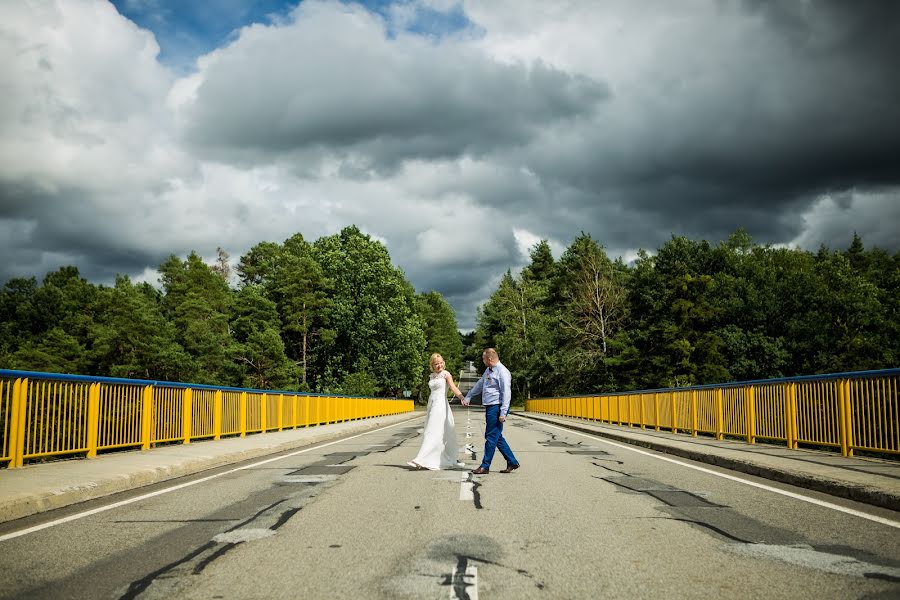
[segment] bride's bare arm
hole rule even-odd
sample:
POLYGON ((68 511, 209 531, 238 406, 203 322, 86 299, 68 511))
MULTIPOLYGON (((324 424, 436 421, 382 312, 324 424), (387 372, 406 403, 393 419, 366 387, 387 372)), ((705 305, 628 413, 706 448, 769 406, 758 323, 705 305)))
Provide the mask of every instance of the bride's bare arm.
POLYGON ((449 372, 445 372, 445 378, 449 386, 455 397, 461 401, 464 399, 463 395, 455 384, 452 376, 449 372))

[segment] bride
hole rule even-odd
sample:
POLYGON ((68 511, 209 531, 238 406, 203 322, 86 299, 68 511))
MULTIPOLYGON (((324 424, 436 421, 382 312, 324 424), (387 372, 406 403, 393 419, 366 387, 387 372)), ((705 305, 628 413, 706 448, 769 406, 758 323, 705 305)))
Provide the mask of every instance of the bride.
POLYGON ((454 419, 447 400, 447 387, 449 386, 457 398, 463 400, 463 395, 455 384, 451 374, 445 370, 444 360, 440 354, 435 353, 429 358, 432 371, 429 380, 430 395, 427 408, 423 439, 417 456, 406 464, 420 469, 438 470, 442 468, 463 467, 463 463, 458 462, 458 448, 456 438, 454 419))

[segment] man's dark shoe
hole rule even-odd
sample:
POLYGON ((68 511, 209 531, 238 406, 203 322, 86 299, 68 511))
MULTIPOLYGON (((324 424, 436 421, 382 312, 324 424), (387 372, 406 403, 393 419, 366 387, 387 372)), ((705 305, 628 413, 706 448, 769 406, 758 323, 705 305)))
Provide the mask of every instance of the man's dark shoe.
POLYGON ((520 467, 520 464, 514 464, 512 465, 508 464, 506 468, 500 471, 500 473, 510 473, 520 467))
POLYGON ((478 467, 478 468, 470 472, 473 474, 488 474, 489 470, 482 467, 478 467))

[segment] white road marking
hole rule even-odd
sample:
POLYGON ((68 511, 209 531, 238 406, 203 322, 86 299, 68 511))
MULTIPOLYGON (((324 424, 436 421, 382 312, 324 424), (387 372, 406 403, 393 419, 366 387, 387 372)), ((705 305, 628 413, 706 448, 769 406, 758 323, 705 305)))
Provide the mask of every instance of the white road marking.
POLYGON ((337 475, 318 475, 296 476, 288 476, 279 477, 278 481, 284 483, 323 483, 329 481, 337 480, 337 475))
POLYGON ((478 600, 478 591, 477 568, 473 566, 467 566, 465 573, 459 573, 455 567, 452 573, 451 578, 452 584, 450 588, 450 599, 457 600, 462 597, 457 592, 457 583, 461 581, 465 589, 465 593, 470 600, 478 600))
POLYGON ((609 445, 641 454, 645 456, 672 463, 712 475, 761 489, 830 509, 896 528, 900 528, 900 522, 866 513, 831 503, 784 490, 771 486, 751 481, 681 461, 638 449, 630 445, 614 442, 595 435, 591 435, 543 422, 543 424, 559 429, 568 433, 583 436, 609 445))
POLYGON ((474 487, 474 483, 469 480, 469 473, 463 473, 461 477, 460 501, 474 501, 474 495, 473 491, 474 487))
POLYGON ((252 469, 262 465, 351 440, 366 435, 389 429, 408 422, 402 421, 394 424, 346 438, 311 447, 284 455, 268 459, 170 487, 145 494, 136 497, 68 516, 4 535, 0 535, 0 542, 19 537, 45 529, 103 512, 202 483, 243 470, 252 469))
POLYGON ((238 543, 257 540, 273 536, 277 533, 271 529, 263 528, 243 528, 215 535, 212 539, 218 543, 238 543))
POLYGON ((865 562, 850 556, 828 553, 816 550, 808 545, 774 545, 749 543, 751 544, 725 544, 725 549, 738 554, 760 558, 776 559, 787 563, 845 576, 866 577, 875 574, 882 575, 894 579, 900 578, 900 568, 874 564, 865 562))

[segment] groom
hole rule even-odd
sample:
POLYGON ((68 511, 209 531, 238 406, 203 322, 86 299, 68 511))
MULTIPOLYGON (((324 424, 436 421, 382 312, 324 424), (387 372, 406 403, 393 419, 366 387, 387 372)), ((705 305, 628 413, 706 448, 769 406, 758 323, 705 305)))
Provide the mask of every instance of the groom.
POLYGON ((485 447, 482 463, 478 468, 472 471, 473 474, 488 474, 495 450, 499 450, 507 462, 507 467, 500 473, 510 473, 520 465, 502 434, 503 425, 509 412, 511 396, 511 373, 499 360, 499 356, 494 348, 489 348, 484 351, 482 356, 486 369, 482 376, 461 402, 468 407, 472 396, 481 392, 486 414, 485 447))

